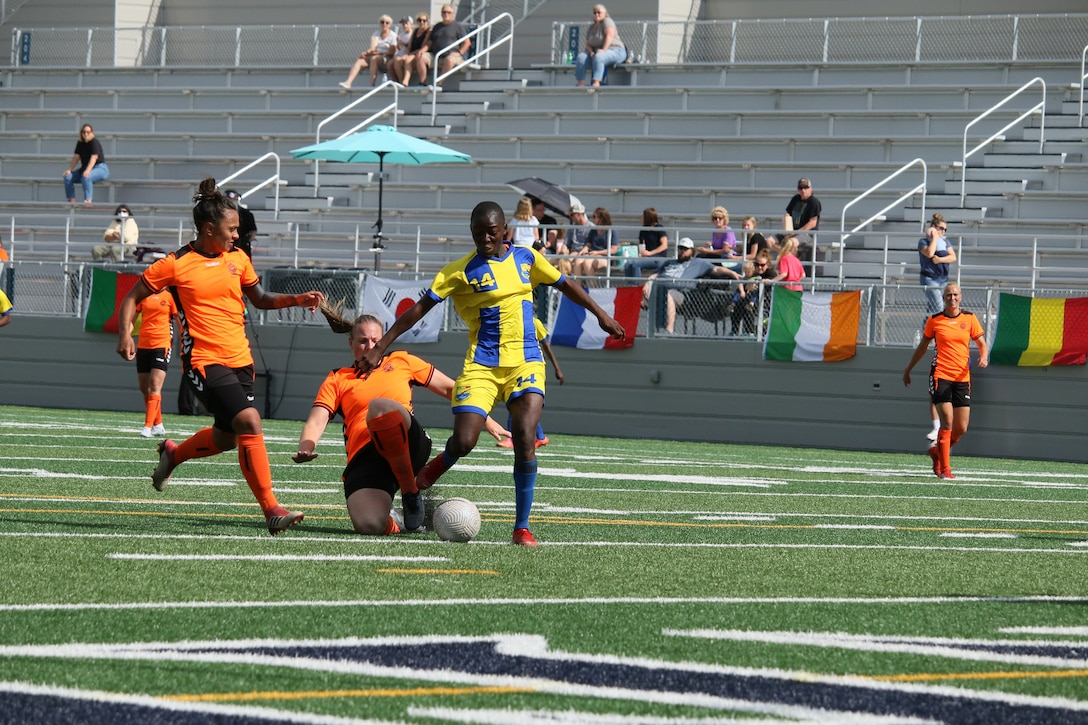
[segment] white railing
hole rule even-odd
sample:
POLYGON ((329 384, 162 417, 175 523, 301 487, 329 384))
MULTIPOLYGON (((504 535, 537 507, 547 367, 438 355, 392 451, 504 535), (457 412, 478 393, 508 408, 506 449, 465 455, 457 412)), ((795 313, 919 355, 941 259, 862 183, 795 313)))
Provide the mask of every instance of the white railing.
POLYGON ((1040 113, 1040 123, 1039 154, 1044 149, 1045 129, 1046 81, 1040 77, 1035 77, 986 111, 968 123, 964 129, 962 150, 960 206, 963 207, 965 201, 967 168, 967 162, 969 157, 987 146, 992 142, 1002 136, 1004 132, 1035 113, 1040 113), (980 122, 1013 99, 1036 84, 1041 85, 1042 95, 1041 101, 968 151, 967 146, 968 134, 972 126, 980 122))
POLYGON ((271 186, 274 190, 274 218, 279 219, 280 186, 287 186, 287 181, 281 178, 281 158, 274 152, 268 152, 237 171, 217 182, 220 188, 225 188, 227 184, 266 160, 274 159, 275 165, 275 173, 263 181, 251 187, 239 196, 244 200, 248 196, 263 188, 271 186))
MULTIPOLYGON (((874 221, 879 219, 889 210, 909 199, 919 192, 922 194, 921 216, 923 229, 925 221, 928 168, 926 162, 920 158, 916 158, 895 172, 871 187, 853 200, 844 205, 841 215, 840 224, 840 259, 845 247, 846 239, 850 236, 874 221), (852 206, 884 186, 891 181, 916 166, 920 166, 922 171, 922 182, 906 192, 897 199, 866 219, 850 230, 846 232, 846 224, 847 210, 852 206)), ((839 280, 843 280, 843 269, 840 265, 839 280)))
MULTIPOLYGON (((399 94, 400 84, 390 80, 386 80, 359 98, 324 119, 318 123, 315 134, 315 144, 321 143, 321 133, 323 128, 330 123, 370 98, 387 89, 393 89, 393 102, 375 112, 362 121, 336 137, 343 138, 361 130, 379 118, 388 115, 392 115, 392 127, 397 128, 398 118, 400 114, 399 105, 399 94)), ((314 159, 314 182, 313 189, 315 199, 319 194, 319 179, 320 159, 314 159)))
POLYGON ((1088 73, 1086 73, 1086 65, 1088 65, 1088 45, 1082 51, 1079 86, 1078 113, 1078 126, 1083 128, 1085 86, 1085 81, 1088 80, 1088 73))
POLYGON ((434 125, 437 113, 439 85, 443 80, 478 63, 482 58, 484 67, 490 67, 490 53, 503 45, 507 45, 508 59, 507 66, 511 79, 513 71, 513 53, 514 21, 510 13, 502 13, 473 30, 463 38, 434 53, 430 87, 431 93, 431 124, 434 125), (464 63, 455 66, 444 73, 439 73, 442 57, 447 56, 461 46, 466 39, 476 38, 476 53, 470 58, 466 58, 464 63), (493 31, 500 22, 509 23, 509 30, 497 39, 493 39, 493 31))

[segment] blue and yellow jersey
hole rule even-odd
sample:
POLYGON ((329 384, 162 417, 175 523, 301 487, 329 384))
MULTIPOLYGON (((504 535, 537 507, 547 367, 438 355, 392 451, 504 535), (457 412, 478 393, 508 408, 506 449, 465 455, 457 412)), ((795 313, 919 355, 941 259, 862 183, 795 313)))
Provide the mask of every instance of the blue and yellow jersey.
POLYGON ((9 299, 3 291, 0 291, 0 316, 8 315, 13 307, 9 299))
POLYGON ((534 318, 534 325, 536 338, 538 342, 546 339, 548 335, 546 327, 538 318, 534 318))
POLYGON ((508 245, 507 252, 500 258, 483 258, 475 252, 445 266, 435 278, 427 294, 437 302, 451 297, 456 311, 468 326, 469 342, 466 361, 490 367, 510 367, 543 360, 536 334, 532 290, 540 284, 555 285, 565 277, 535 249, 508 245))

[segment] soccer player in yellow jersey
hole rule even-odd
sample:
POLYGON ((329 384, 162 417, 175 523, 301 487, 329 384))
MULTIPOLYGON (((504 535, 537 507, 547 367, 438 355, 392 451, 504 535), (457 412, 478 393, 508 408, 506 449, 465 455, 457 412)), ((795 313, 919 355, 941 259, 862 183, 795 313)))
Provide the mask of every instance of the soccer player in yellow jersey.
POLYGON ((145 424, 140 434, 144 437, 167 434, 162 422, 161 394, 171 358, 173 323, 177 310, 173 297, 165 290, 144 298, 137 306, 137 310, 142 316, 135 358, 139 387, 145 401, 145 424))
POLYGON ((970 366, 970 344, 973 340, 979 352, 979 368, 988 367, 988 347, 984 337, 984 331, 975 314, 961 309, 962 292, 957 284, 949 284, 943 290, 944 310, 927 318, 921 340, 903 374, 903 382, 908 388, 911 383, 911 370, 924 356, 931 341, 936 340, 936 355, 930 371, 929 388, 932 403, 936 406, 941 425, 936 445, 929 448, 934 474, 943 479, 955 479, 950 467, 950 449, 964 434, 968 428, 971 401, 970 366))
POLYGON ((601 328, 619 340, 626 336, 623 327, 600 307, 581 286, 573 284, 533 248, 514 246, 504 240, 506 225, 504 213, 497 203, 489 201, 479 203, 471 213, 470 228, 476 250, 440 270, 427 293, 400 317, 358 364, 364 372, 379 367, 389 345, 447 296, 468 327, 469 345, 461 375, 456 380, 451 405, 454 416, 453 435, 447 440, 444 451, 422 468, 415 479, 418 489, 427 489, 460 458, 474 449, 488 414, 498 400, 506 403, 511 416, 514 449, 515 517, 513 543, 528 546, 538 545, 528 526, 537 472, 534 434, 543 409, 546 371, 533 323, 533 289, 540 284, 552 285, 573 302, 586 308, 596 317, 601 328))
MULTIPOLYGON (((381 535, 400 533, 400 526, 390 515, 393 497, 400 490, 404 512, 404 529, 410 532, 423 526, 424 508, 415 481, 416 474, 427 461, 431 450, 431 440, 412 412, 412 389, 420 385, 450 400, 455 382, 428 362, 406 352, 396 351, 385 356, 378 367, 365 374, 359 367, 360 358, 382 338, 384 330, 381 321, 370 315, 361 315, 353 321, 348 343, 354 358, 352 366, 333 370, 322 383, 300 437, 294 462, 303 463, 317 458, 316 445, 331 420, 338 414, 342 417, 348 462, 342 476, 347 507, 355 531, 360 534, 381 535)), ((486 426, 491 435, 499 439, 509 433, 489 417, 486 426)))
POLYGON ((234 202, 220 193, 213 178, 203 179, 194 200, 193 217, 198 239, 150 265, 120 305, 118 354, 130 361, 136 354, 131 332, 136 305, 150 295, 169 287, 178 311, 183 369, 202 402, 214 418, 213 426, 199 430, 180 444, 166 439, 159 446, 159 462, 151 477, 154 488, 163 490, 176 466, 187 460, 210 456, 236 448, 243 476, 264 512, 269 532, 274 535, 301 521, 305 515, 280 506, 273 492, 270 467, 259 413, 253 404, 253 361, 244 327, 246 298, 258 309, 275 309, 296 306, 316 310, 325 296, 317 290, 295 295, 266 293, 247 255, 234 247, 240 219, 234 202))

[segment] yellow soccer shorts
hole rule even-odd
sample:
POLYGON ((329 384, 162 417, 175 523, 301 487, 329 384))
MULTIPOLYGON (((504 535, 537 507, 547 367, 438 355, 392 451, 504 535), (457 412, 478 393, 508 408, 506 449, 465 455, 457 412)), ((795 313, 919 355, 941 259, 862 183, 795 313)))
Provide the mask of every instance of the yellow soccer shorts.
POLYGON ((472 412, 484 416, 489 415, 497 401, 505 403, 529 392, 545 394, 546 367, 543 361, 526 363, 510 367, 489 367, 474 363, 466 363, 462 372, 455 382, 451 403, 452 413, 472 412))

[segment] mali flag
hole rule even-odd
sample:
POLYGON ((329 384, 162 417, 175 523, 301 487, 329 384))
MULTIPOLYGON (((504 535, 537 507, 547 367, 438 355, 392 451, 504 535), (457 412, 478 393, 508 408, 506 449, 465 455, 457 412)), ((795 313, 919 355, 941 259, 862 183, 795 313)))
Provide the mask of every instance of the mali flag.
POLYGON ((1030 298, 1001 292, 999 298, 997 331, 990 355, 990 363, 1021 366, 1084 365, 1088 354, 1088 297, 1059 299, 1030 298))
POLYGON ((770 360, 797 361, 842 361, 855 356, 860 319, 861 290, 832 293, 802 292, 776 287, 773 292, 771 317, 764 348, 764 358, 770 360))
POLYGON ((121 301, 140 279, 140 275, 114 272, 96 267, 92 269, 90 298, 85 319, 84 331, 118 332, 118 309, 121 301))

